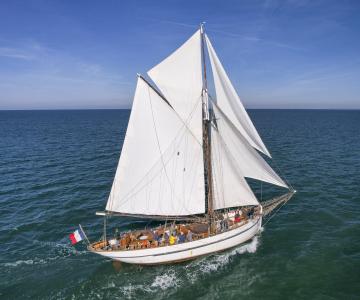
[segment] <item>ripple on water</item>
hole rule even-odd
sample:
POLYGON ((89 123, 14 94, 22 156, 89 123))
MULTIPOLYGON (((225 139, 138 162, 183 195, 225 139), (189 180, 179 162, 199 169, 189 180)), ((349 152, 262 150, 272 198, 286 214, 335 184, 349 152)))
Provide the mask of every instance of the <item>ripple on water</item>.
POLYGON ((95 294, 89 288, 89 282, 84 283, 80 289, 73 294, 74 299, 80 296, 89 299, 105 298, 110 297, 121 299, 121 298, 134 299, 139 297, 143 297, 151 299, 155 296, 160 299, 165 299, 181 290, 191 290, 202 280, 211 280, 211 276, 216 276, 216 271, 224 269, 228 266, 235 257, 245 253, 252 253, 256 252, 259 242, 259 237, 255 237, 250 243, 242 245, 231 250, 209 256, 188 262, 174 265, 153 267, 140 267, 126 265, 118 272, 100 279, 96 283, 99 287, 95 294))
MULTIPOLYGON (((45 299, 156 298, 164 299, 199 298, 235 298, 244 297, 264 299, 295 298, 310 298, 318 293, 324 298, 353 298, 360 294, 359 225, 360 204, 359 200, 360 156, 356 150, 360 148, 360 112, 326 111, 250 111, 255 123, 281 171, 299 192, 293 200, 267 225, 259 246, 259 236, 248 244, 229 251, 177 265, 141 268, 123 265, 117 273, 109 261, 86 252, 83 244, 72 248, 67 241, 68 234, 80 223, 84 225, 91 239, 100 238, 102 230, 102 220, 94 215, 94 211, 103 210, 111 185, 128 121, 129 111, 112 111, 0 112, 1 127, 5 133, 0 140, 0 152, 2 156, 0 167, 0 269, 0 297, 45 299)), ((132 220, 114 218, 110 220, 125 229, 137 225, 132 220)))

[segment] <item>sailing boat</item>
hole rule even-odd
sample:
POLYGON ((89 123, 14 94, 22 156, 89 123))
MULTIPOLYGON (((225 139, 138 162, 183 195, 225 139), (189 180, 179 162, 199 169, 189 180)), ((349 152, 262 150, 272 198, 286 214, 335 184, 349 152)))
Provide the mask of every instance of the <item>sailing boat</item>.
POLYGON ((105 211, 96 213, 104 216, 104 234, 101 240, 87 245, 90 251, 115 260, 136 264, 159 264, 183 261, 234 247, 253 238, 261 229, 263 217, 279 206, 287 202, 295 192, 268 164, 260 153, 272 158, 243 106, 222 65, 207 35, 203 25, 178 49, 148 72, 151 81, 138 74, 136 90, 128 126, 120 158, 105 211), (106 219, 112 216, 120 216, 165 221, 155 228, 129 231, 108 239, 106 232, 106 219), (288 189, 286 194, 260 204, 245 178, 251 178, 288 189), (206 54, 209 58, 217 100, 208 95, 206 54))

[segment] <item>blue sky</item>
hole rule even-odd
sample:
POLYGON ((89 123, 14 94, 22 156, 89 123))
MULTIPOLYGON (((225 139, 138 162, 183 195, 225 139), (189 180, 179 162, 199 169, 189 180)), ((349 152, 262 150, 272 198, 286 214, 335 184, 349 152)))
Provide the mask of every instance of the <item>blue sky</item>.
POLYGON ((199 22, 206 21, 206 30, 233 83, 247 108, 314 108, 347 109, 360 108, 360 1, 304 0, 272 1, 124 1, 75 1, 5 0, 0 2, 0 109, 125 108, 130 107, 136 81, 136 73, 145 73, 187 39, 198 27, 199 22))

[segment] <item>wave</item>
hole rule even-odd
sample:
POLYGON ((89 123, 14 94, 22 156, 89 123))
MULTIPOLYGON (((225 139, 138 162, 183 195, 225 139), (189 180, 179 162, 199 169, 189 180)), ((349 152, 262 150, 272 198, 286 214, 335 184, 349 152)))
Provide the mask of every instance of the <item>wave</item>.
MULTIPOLYGON (((135 275, 123 277, 123 272, 104 277, 105 282, 102 282, 97 290, 89 289, 86 283, 74 296, 81 296, 88 299, 96 299, 109 296, 120 299, 134 299, 145 296, 152 297, 156 294, 160 298, 166 298, 180 289, 195 285, 200 280, 213 275, 216 271, 220 271, 226 268, 236 256, 246 253, 255 253, 259 245, 259 237, 255 236, 252 241, 225 252, 214 254, 185 263, 166 266, 160 266, 152 268, 142 268, 141 272, 146 279, 141 280, 135 275)), ((37 257, 26 260, 20 260, 13 262, 9 262, 2 264, 4 267, 13 268, 20 266, 46 265, 54 261, 88 253, 87 251, 78 251, 73 247, 68 244, 63 243, 49 242, 35 240, 34 243, 45 245, 49 246, 52 250, 53 256, 42 258, 37 257)), ((56 297, 59 298, 59 293, 56 297)))
POLYGON ((242 245, 228 252, 225 252, 221 254, 215 254, 193 262, 186 266, 187 272, 186 274, 189 280, 193 284, 202 276, 221 269, 227 266, 230 262, 233 257, 240 254, 249 253, 255 253, 259 245, 259 237, 255 236, 250 243, 242 245))
POLYGON ((168 297, 170 289, 173 292, 184 287, 196 284, 198 280, 202 279, 207 276, 223 269, 231 262, 232 258, 245 253, 255 253, 259 245, 259 237, 255 236, 251 242, 240 246, 232 250, 218 254, 215 254, 183 264, 159 267, 148 269, 150 273, 155 272, 149 276, 147 282, 139 282, 133 281, 129 278, 120 286, 117 278, 112 277, 110 281, 100 289, 106 294, 111 289, 114 297, 131 299, 138 298, 140 295, 157 293, 157 296, 164 296, 168 297))
POLYGON ((159 288, 162 290, 166 290, 169 288, 174 288, 180 286, 181 282, 175 270, 168 270, 170 271, 163 273, 165 274, 157 275, 154 280, 151 284, 151 288, 155 288, 156 290, 159 288))
POLYGON ((46 260, 44 259, 40 259, 36 258, 34 259, 24 260, 20 260, 13 262, 3 263, 2 265, 5 267, 16 267, 20 265, 27 265, 42 264, 46 264, 46 260))

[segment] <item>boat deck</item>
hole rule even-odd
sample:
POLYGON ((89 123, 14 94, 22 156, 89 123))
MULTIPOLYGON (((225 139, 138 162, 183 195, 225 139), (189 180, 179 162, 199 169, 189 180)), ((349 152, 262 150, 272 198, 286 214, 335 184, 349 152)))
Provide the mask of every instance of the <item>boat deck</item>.
POLYGON ((248 223, 249 219, 255 217, 260 214, 260 207, 257 207, 249 209, 244 208, 218 214, 215 216, 214 225, 211 231, 207 222, 199 222, 177 223, 173 222, 169 224, 159 226, 155 228, 129 231, 109 239, 92 243, 89 248, 94 251, 119 251, 136 250, 169 246, 190 242, 202 239, 243 226, 248 223))

